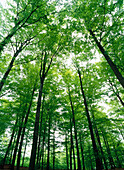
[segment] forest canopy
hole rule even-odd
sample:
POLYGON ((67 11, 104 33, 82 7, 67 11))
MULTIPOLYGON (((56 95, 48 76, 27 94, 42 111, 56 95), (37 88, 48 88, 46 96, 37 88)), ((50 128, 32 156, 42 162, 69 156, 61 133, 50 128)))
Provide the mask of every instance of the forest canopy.
POLYGON ((0 169, 6 169, 7 166, 10 170, 18 170, 25 166, 28 170, 51 169, 98 170, 107 169, 124 168, 124 127, 123 123, 124 103, 124 60, 123 49, 124 45, 123 24, 123 0, 23 0, 0 1, 0 100, 0 169))

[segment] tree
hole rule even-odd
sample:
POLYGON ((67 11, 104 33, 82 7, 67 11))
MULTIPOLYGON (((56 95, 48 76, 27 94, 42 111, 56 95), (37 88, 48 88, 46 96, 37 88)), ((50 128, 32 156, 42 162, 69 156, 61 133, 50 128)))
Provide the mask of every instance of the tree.
MULTIPOLYGON (((16 34, 17 30, 18 32, 24 28, 30 27, 30 25, 34 25, 42 20, 46 19, 46 14, 42 12, 44 11, 41 9, 45 8, 46 4, 45 2, 33 1, 27 1, 29 2, 23 1, 15 1, 16 5, 14 7, 12 4, 11 12, 13 12, 13 14, 11 22, 15 24, 14 25, 13 27, 10 27, 9 34, 5 37, 3 39, 0 43, 0 54, 3 50, 4 46, 11 42, 11 38, 16 34)), ((6 9, 6 13, 9 13, 10 16, 10 11, 7 11, 7 9, 6 9)), ((9 17, 7 16, 6 16, 7 18, 9 17)))
POLYGON ((98 0, 91 1, 91 0, 84 1, 79 0, 73 1, 52 1, 17 0, 10 2, 4 10, 0 5, 1 12, 0 16, 1 20, 0 27, 1 35, 0 50, 1 56, 0 65, 1 87, 0 102, 0 118, 1 122, 0 139, 0 164, 2 168, 17 169, 21 169, 20 165, 31 170, 38 169, 98 169, 96 170, 115 168, 123 168, 123 118, 122 120, 123 112, 123 46, 122 1, 98 0))
MULTIPOLYGON (((114 4, 110 3, 108 6, 107 1, 100 2, 102 1, 97 1, 91 2, 90 0, 86 2, 77 1, 75 2, 73 7, 74 11, 75 12, 73 16, 79 21, 80 25, 78 28, 76 24, 77 31, 81 31, 82 33, 86 31, 85 30, 84 28, 82 29, 82 25, 83 27, 85 26, 87 30, 95 41, 96 45, 105 58, 122 86, 123 88, 124 86, 124 79, 122 74, 119 70, 117 66, 112 60, 108 53, 109 53, 109 50, 110 46, 114 48, 115 48, 115 43, 119 42, 117 36, 118 34, 121 38, 122 34, 120 32, 122 31, 121 22, 120 22, 122 15, 122 4, 118 2, 114 4), (116 36, 116 34, 114 30, 117 28, 118 32, 116 36), (114 37, 116 40, 116 42, 113 42, 114 37), (104 49, 105 45, 107 49, 107 50, 104 49), (116 18, 115 20, 116 16, 118 16, 117 21, 116 18), (80 13, 81 11, 81 15, 77 15, 80 13), (111 13, 114 12, 114 15, 111 13), (83 19, 83 23, 82 21, 81 19, 83 19), (115 9, 116 7, 117 11, 115 9), (119 4, 119 9, 118 7, 119 4), (107 16, 110 15, 109 17, 107 16)), ((115 55, 115 54, 116 53, 112 54, 115 55)))

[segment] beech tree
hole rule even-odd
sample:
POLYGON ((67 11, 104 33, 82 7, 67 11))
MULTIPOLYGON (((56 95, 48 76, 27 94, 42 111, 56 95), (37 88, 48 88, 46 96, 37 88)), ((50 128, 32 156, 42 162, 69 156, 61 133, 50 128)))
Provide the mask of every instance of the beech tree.
POLYGON ((123 25, 122 20, 123 15, 122 6, 122 1, 102 0, 103 1, 96 0, 59 1, 16 0, 7 3, 6 7, 0 6, 1 11, 0 18, 0 39, 0 78, 0 126, 0 168, 5 169, 18 170, 23 168, 32 170, 37 169, 81 169, 85 170, 120 169, 124 169, 123 152, 123 142, 124 138, 123 131, 123 112, 124 102, 123 89, 124 85, 123 70, 123 25))

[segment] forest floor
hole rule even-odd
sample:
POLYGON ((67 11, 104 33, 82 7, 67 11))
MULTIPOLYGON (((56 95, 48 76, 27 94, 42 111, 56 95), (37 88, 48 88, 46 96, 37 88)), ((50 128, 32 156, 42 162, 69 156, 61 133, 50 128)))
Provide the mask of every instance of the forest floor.
MULTIPOLYGON (((1 169, 0 170, 4 170, 2 169, 6 170, 10 170, 10 165, 4 165, 4 167, 5 168, 1 169)), ((114 169, 107 169, 110 170, 124 170, 124 168, 116 168, 114 169)), ((20 167, 20 170, 28 170, 28 167, 20 167)), ((63 169, 55 169, 58 170, 65 170, 63 169)), ((14 169, 16 170, 16 166, 14 169)), ((45 168, 44 170, 46 170, 45 168)), ((40 170, 40 169, 39 168, 39 170, 40 170)))

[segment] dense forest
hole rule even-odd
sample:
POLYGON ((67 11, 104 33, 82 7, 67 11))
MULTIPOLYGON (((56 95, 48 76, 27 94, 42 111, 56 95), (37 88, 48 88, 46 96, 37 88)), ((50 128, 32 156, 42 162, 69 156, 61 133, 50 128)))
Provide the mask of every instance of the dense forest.
POLYGON ((10 170, 18 170, 26 166, 28 170, 48 169, 93 170, 124 169, 124 135, 123 131, 124 95, 123 91, 124 85, 124 58, 123 13, 123 0, 11 0, 5 1, 0 3, 0 168, 4 169, 7 164, 10 170))

